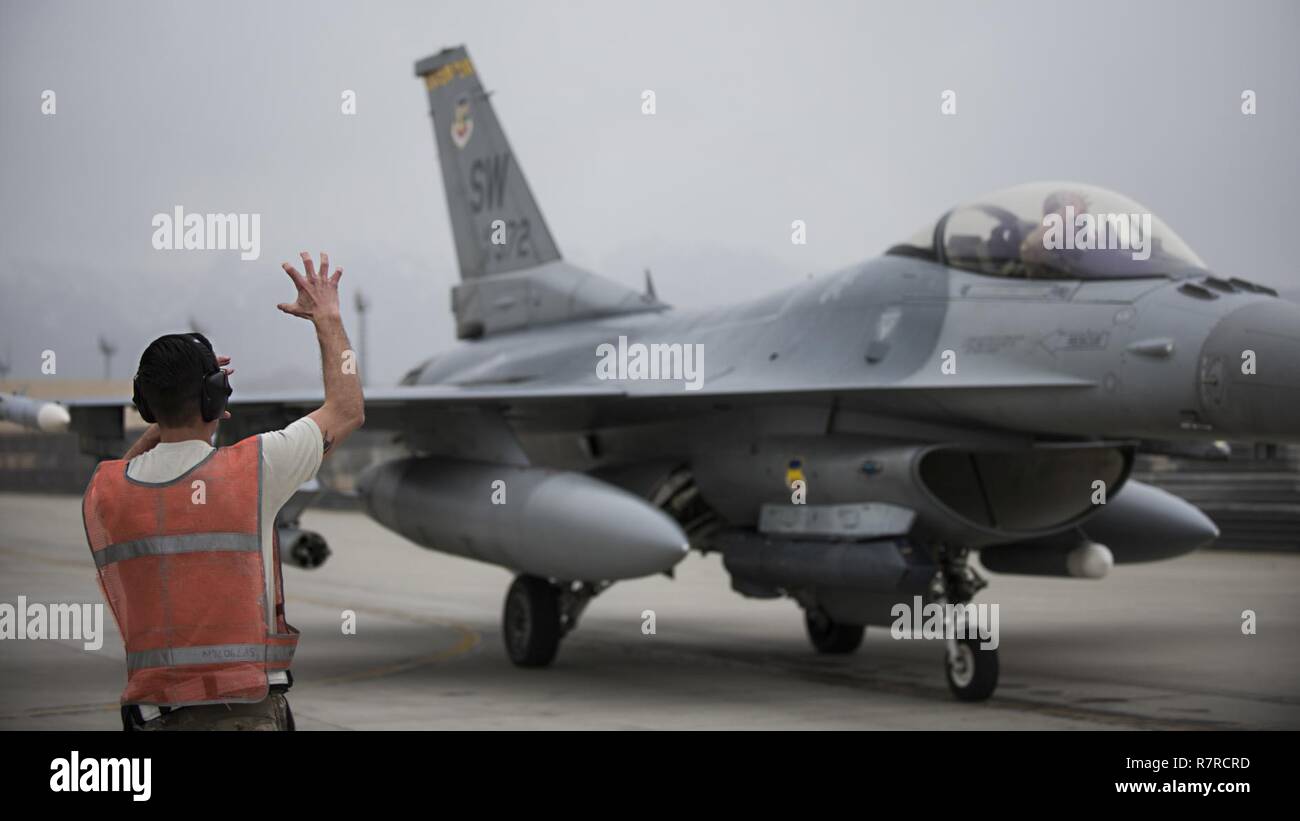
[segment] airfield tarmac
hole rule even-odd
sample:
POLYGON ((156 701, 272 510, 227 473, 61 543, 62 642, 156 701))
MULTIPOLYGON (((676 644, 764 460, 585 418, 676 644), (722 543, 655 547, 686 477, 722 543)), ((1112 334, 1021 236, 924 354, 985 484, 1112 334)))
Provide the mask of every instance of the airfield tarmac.
MULTIPOLYGON (((990 702, 972 705, 951 700, 944 683, 939 642, 891 640, 887 628, 870 628, 862 649, 850 657, 817 656, 805 640, 800 610, 791 602, 747 600, 732 592, 718 555, 690 555, 672 580, 661 577, 617 584, 594 600, 550 670, 520 670, 506 661, 498 621, 509 574, 501 569, 420 549, 356 513, 309 510, 303 524, 324 534, 334 551, 326 565, 313 571, 286 568, 289 619, 302 631, 291 698, 299 729, 764 729, 1126 729, 1300 729, 1299 555, 1207 551, 1162 563, 1119 567, 1103 582, 996 576, 977 600, 1000 603, 1002 683, 990 702), (1242 635, 1240 613, 1248 608, 1258 613, 1258 634, 1242 635), (341 612, 356 611, 357 635, 343 635, 341 612), (656 634, 643 635, 641 613, 655 610, 656 634)), ((120 639, 107 611, 103 649, 87 652, 80 641, 6 640, 0 643, 0 729, 120 729, 116 700, 125 679, 120 639)), ((0 602, 100 602, 75 497, 0 493, 0 602)))

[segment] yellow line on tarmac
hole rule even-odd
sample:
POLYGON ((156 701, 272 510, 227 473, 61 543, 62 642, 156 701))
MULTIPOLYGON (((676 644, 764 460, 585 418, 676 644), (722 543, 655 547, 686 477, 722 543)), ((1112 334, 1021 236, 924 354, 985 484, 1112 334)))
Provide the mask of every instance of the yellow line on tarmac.
MULTIPOLYGON (((311 678, 310 682, 330 685, 377 678, 396 674, 443 661, 466 654, 479 644, 481 637, 478 632, 466 625, 446 620, 430 617, 404 610, 366 605, 351 605, 348 609, 424 624, 446 627, 460 634, 460 638, 452 647, 423 656, 398 661, 364 670, 322 678, 311 678)), ((286 597, 291 602, 300 602, 327 608, 337 608, 339 602, 295 594, 286 597)))

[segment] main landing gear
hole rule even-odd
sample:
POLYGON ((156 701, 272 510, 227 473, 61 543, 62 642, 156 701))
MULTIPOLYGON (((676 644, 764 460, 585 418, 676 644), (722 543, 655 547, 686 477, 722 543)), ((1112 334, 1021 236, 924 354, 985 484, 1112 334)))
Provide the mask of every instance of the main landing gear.
POLYGON ((551 664, 558 652, 560 640, 576 626, 583 611, 592 598, 608 585, 582 582, 556 583, 538 576, 521 575, 516 577, 505 597, 502 622, 504 643, 508 657, 515 665, 523 667, 545 667, 551 664))

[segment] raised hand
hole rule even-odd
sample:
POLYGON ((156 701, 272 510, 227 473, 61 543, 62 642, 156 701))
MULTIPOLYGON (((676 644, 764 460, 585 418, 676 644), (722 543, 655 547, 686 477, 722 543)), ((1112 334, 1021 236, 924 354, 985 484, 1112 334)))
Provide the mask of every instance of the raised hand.
POLYGON ((328 255, 322 251, 320 255, 320 269, 318 273, 315 264, 309 253, 304 251, 300 255, 306 271, 305 276, 288 263, 282 263, 282 267, 293 281, 297 290, 297 300, 293 303, 280 303, 277 307, 283 312, 316 322, 323 319, 336 321, 340 316, 338 284, 343 272, 341 266, 330 276, 328 255))

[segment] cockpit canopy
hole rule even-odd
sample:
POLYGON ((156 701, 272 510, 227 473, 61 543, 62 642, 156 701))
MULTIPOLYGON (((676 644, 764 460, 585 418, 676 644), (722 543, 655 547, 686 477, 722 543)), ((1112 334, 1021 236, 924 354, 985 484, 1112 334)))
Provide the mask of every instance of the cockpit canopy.
POLYGON ((1093 186, 1068 182, 1038 182, 1004 189, 951 210, 907 241, 888 250, 889 254, 923 257, 963 270, 994 276, 1037 279, 1107 279, 1157 277, 1177 278, 1208 273, 1205 264, 1165 223, 1141 205, 1117 193, 1093 186))

